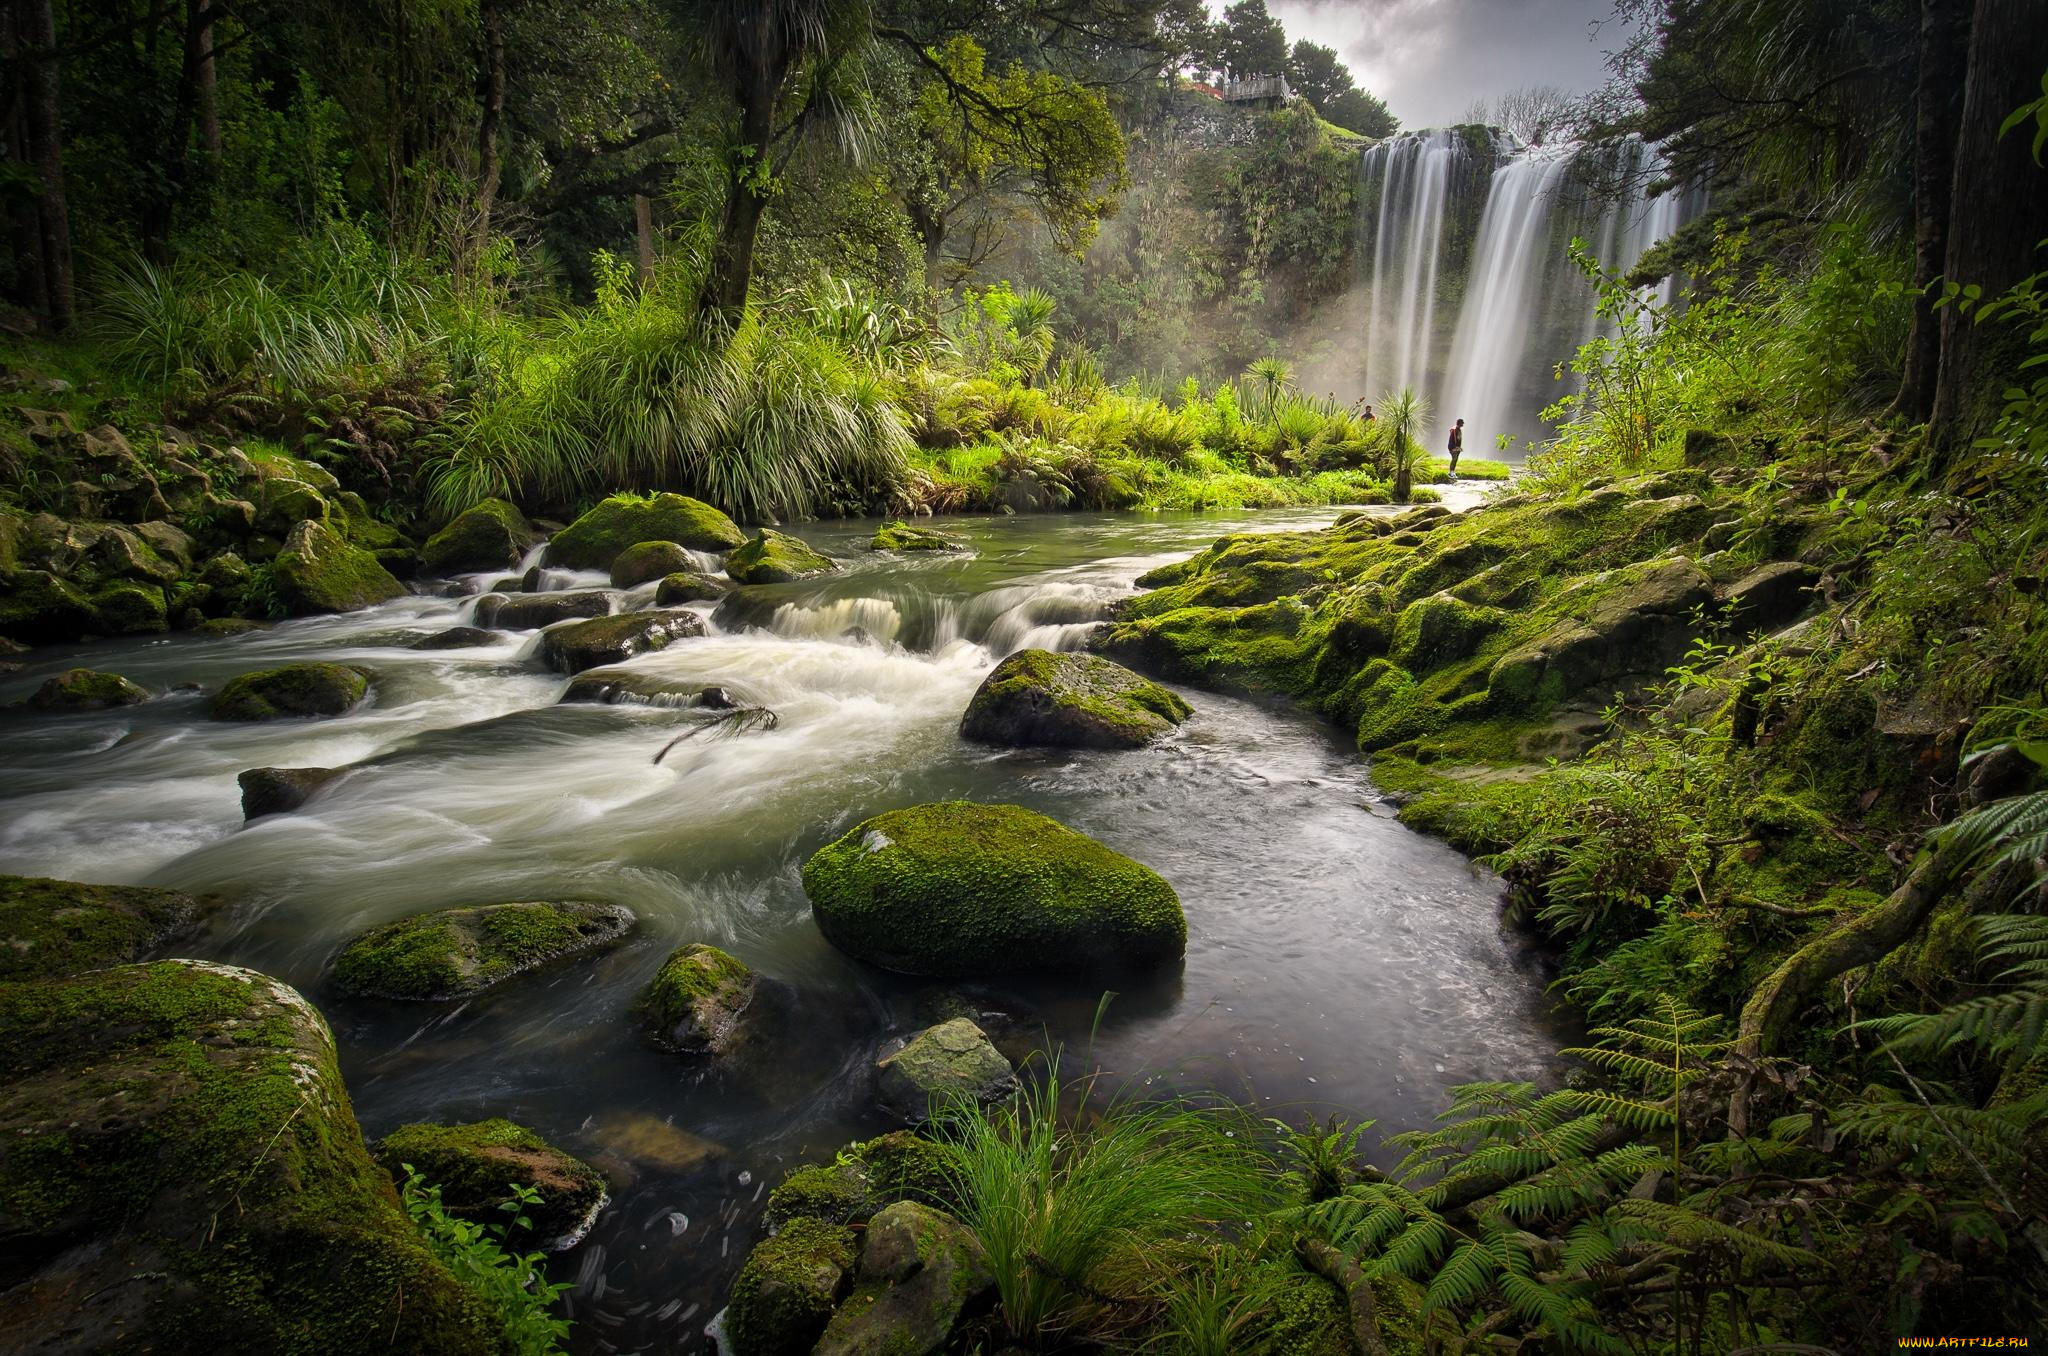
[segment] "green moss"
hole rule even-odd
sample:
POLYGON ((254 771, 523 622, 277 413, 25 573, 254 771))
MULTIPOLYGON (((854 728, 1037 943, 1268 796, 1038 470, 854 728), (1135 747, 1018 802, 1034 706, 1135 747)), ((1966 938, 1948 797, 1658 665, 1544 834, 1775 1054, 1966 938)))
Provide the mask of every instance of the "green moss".
POLYGON ((0 578, 0 634, 29 642, 73 641, 96 632, 100 620, 84 592, 56 575, 40 570, 19 570, 0 578))
POLYGON ((439 911, 377 927, 351 941, 336 959, 331 976, 337 990, 353 995, 412 1000, 445 1000, 468 996, 551 960, 617 940, 631 926, 632 913, 618 906, 573 901, 512 903, 439 911))
POLYGON ((190 932, 205 912, 202 902, 185 894, 157 889, 86 884, 52 879, 0 876, 0 981, 48 978, 137 960, 166 941, 190 932))
POLYGON ((1393 659, 1412 670, 1433 668, 1472 657, 1483 643, 1506 625, 1508 618, 1496 609, 1478 607, 1445 593, 1435 593, 1414 602, 1399 614, 1392 645, 1393 659))
POLYGON ((96 620, 96 630, 109 635, 155 634, 167 631, 169 626, 166 597, 162 587, 129 582, 108 585, 91 596, 90 605, 96 620))
POLYGON ((770 529, 761 529, 755 536, 733 551, 727 562, 727 574, 740 584, 767 584, 788 582, 836 571, 838 565, 798 538, 770 529))
POLYGON ((682 547, 669 541, 647 541, 632 544, 614 558, 609 567, 609 581, 614 588, 629 588, 676 573, 691 570, 693 563, 690 554, 682 547))
POLYGON ((734 1283, 725 1318, 725 1330, 736 1356, 800 1356, 809 1352, 826 1325, 854 1265, 856 1249, 851 1229, 813 1219, 799 1218, 752 1250, 734 1283))
POLYGON ((955 552, 969 549, 965 541, 934 529, 912 526, 901 521, 894 521, 879 529, 869 543, 870 549, 897 552, 955 552))
POLYGON ((1070 968, 1110 962, 1153 963, 1179 958, 1184 948, 1187 925, 1172 888, 1153 871, 1056 822, 1020 807, 955 801, 895 810, 865 821, 815 854, 803 868, 803 883, 826 939, 857 957, 902 972, 943 976, 1070 968))
POLYGON ((119 675, 85 668, 74 668, 48 679, 25 702, 32 708, 46 710, 94 710, 138 704, 149 699, 149 692, 119 675))
POLYGON ((1099 656, 1033 650, 1023 650, 1004 659, 979 686, 962 718, 961 731, 964 737, 994 744, 1103 748, 1136 748, 1159 738, 1193 713, 1188 704, 1175 693, 1099 656))
POLYGON ((752 970, 739 960, 713 946, 701 943, 684 946, 673 952, 636 1002, 635 1013, 651 1040, 663 1048, 692 1053, 723 1054, 738 1041, 738 1018, 753 998, 758 982, 752 970))
POLYGON ((864 1167, 857 1161, 843 1157, 834 1163, 805 1166, 792 1171, 769 1195, 763 1219, 770 1232, 778 1232, 797 1219, 810 1219, 840 1225, 862 1222, 876 1207, 871 1200, 871 1183, 864 1167))
POLYGON ((833 1163, 801 1167, 791 1172, 769 1196, 764 1219, 772 1232, 791 1220, 804 1216, 835 1224, 859 1224, 886 1205, 906 1200, 943 1209, 959 1209, 959 1153, 947 1144, 904 1130, 847 1146, 833 1163))
POLYGON ((457 574, 509 568, 517 564, 538 537, 519 509, 504 500, 489 500, 464 511, 426 541, 419 551, 419 567, 432 574, 457 574))
POLYGON ((680 571, 665 575, 656 589, 655 603, 659 607, 667 607, 697 601, 713 601, 724 597, 732 591, 732 586, 723 582, 692 571, 680 571))
POLYGON ((501 1206, 514 1198, 513 1187, 532 1187, 540 1200, 520 1211, 530 1220, 530 1230, 516 1231, 511 1243, 516 1247, 559 1246, 579 1235, 606 1196, 604 1177, 593 1168, 511 1121, 496 1118, 474 1123, 455 1125, 416 1123, 395 1129, 375 1146, 376 1158, 395 1179, 402 1177, 405 1165, 412 1165, 429 1183, 440 1187, 443 1207, 456 1217, 495 1224, 508 1218, 501 1206))
POLYGON ((620 552, 639 542, 666 541, 696 550, 726 552, 738 546, 746 539, 732 520, 712 506, 674 493, 660 493, 649 496, 617 494, 591 508, 549 542, 546 557, 548 564, 577 569, 607 569, 620 552))
POLYGON ((341 664, 320 662, 295 664, 241 675, 229 681, 209 702, 209 715, 216 720, 245 722, 297 717, 336 716, 348 711, 367 696, 372 675, 366 670, 341 664))
POLYGON ((404 595, 407 591, 372 554, 347 542, 339 533, 321 523, 308 521, 293 528, 270 565, 270 578, 278 599, 290 615, 353 612, 404 595))

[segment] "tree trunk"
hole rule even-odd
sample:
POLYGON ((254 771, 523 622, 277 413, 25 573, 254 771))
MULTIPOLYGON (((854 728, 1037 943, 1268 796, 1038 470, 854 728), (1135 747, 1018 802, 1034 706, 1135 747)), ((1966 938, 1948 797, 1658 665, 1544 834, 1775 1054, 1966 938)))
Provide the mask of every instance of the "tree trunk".
POLYGON ((505 93, 506 55, 501 0, 482 0, 479 13, 484 45, 480 118, 478 136, 478 180, 475 213, 476 217, 475 252, 479 255, 491 239, 494 206, 502 170, 500 142, 505 93))
MULTIPOLYGON (((1977 0, 1969 34, 1967 80, 1952 183, 1945 273, 1948 284, 1980 286, 1985 297, 1996 295, 2043 266, 2037 249, 2048 214, 2048 173, 2031 158, 2031 137, 2022 129, 2001 138, 2000 125, 2012 112, 2040 95, 2040 78, 2048 63, 2048 23, 2042 23, 2040 0, 1977 0)), ((1941 355, 1930 424, 1930 445, 1937 465, 1951 460, 1995 420, 1999 394, 2014 375, 2026 332, 2008 321, 1979 325, 1952 304, 1941 311, 1941 355)))
POLYGON ((1914 166, 1914 285, 1917 290, 1900 386, 1889 413, 1914 423, 1925 422, 1932 409, 1941 350, 1941 316, 1934 308, 1936 287, 1945 264, 1955 151, 1965 83, 1969 20, 1967 0, 1922 0, 1918 49, 1914 166))
POLYGON ((719 317, 729 324, 737 322, 745 308, 759 227, 769 201, 770 156, 776 111, 791 56, 772 6, 762 4, 741 20, 743 37, 736 46, 735 93, 741 116, 737 141, 729 155, 727 199, 720 230, 700 296, 699 315, 719 317))
POLYGON ((211 0, 197 0, 196 22, 198 114, 201 143, 210 164, 216 171, 220 166, 223 150, 219 111, 213 28, 214 18, 211 0))
POLYGON ((28 148, 40 182, 37 206, 39 244, 48 317, 53 330, 66 330, 75 320, 75 288, 68 209, 64 184, 59 66, 51 0, 19 0, 17 10, 21 23, 19 42, 24 53, 28 148))
POLYGON ((654 247, 650 200, 643 194, 634 194, 637 253, 637 279, 643 290, 652 284, 654 270, 654 247))
MULTIPOLYGON (((36 315, 44 314, 47 303, 40 246, 39 215, 35 198, 26 194, 8 194, 10 242, 13 270, 7 294, 13 303, 36 315)), ((4 124, 6 158, 21 164, 32 164, 27 127, 27 116, 22 79, 12 78, 5 87, 4 124)), ((9 72, 20 72, 24 49, 19 36, 19 23, 15 5, 0 7, 0 58, 9 72)))

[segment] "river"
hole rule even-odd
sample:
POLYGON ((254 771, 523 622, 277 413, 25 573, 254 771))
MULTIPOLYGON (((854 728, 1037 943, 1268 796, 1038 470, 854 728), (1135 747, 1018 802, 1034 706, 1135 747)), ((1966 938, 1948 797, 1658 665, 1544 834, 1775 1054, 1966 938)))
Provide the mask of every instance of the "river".
MULTIPOLYGON (((727 688, 778 713, 776 728, 674 741, 697 717, 661 706, 556 705, 567 681, 538 665, 532 631, 481 649, 425 652, 403 648, 417 635, 467 621, 473 598, 413 596, 359 614, 294 621, 235 638, 178 635, 45 648, 0 684, 0 701, 21 698, 52 672, 83 663, 168 693, 133 709, 67 717, 1 710, 0 871, 213 892, 227 900, 220 927, 197 951, 276 974, 311 994, 333 1022, 356 1112, 371 1138, 407 1121, 510 1117, 607 1168, 615 1199, 588 1239, 560 1259, 581 1351, 694 1350, 750 1242, 761 1199, 785 1169, 887 1126, 870 1107, 873 1058, 933 1011, 933 986, 865 969, 821 941, 797 877, 807 855, 864 816, 947 797, 1013 802, 1048 814, 1159 870, 1181 894, 1190 925, 1185 966, 1111 998, 1085 982, 1014 981, 969 987, 1011 1054, 1060 1049, 1066 1073, 1099 1068, 1138 1089, 1215 1089, 1292 1120, 1335 1109, 1392 1130, 1427 1124, 1452 1082, 1544 1076, 1559 1035, 1536 965, 1498 921, 1498 884, 1455 852, 1396 823, 1342 734, 1277 704, 1187 690, 1196 714, 1174 739, 1135 753, 1003 751, 963 743, 955 726, 976 684, 1000 655, 1025 645, 1071 646, 1142 571, 1200 549, 1221 533, 1323 526, 1331 510, 1195 515, 1056 515, 947 521, 979 554, 905 559, 862 550, 873 523, 804 524, 798 531, 847 566, 839 576, 788 586, 634 666, 727 688), (597 960, 577 959, 448 1008, 344 1001, 323 991, 322 971, 348 936, 379 922, 445 906, 571 896, 627 903, 641 920, 631 941, 597 960), (728 1077, 643 1046, 626 1009, 672 947, 693 940, 721 945, 796 994, 779 1016, 773 1057, 728 1077), (200 690, 249 670, 315 657, 365 665, 378 675, 372 703, 340 718, 242 726, 209 722, 200 690), (252 766, 357 766, 304 810, 243 826, 235 774, 252 766)), ((561 576, 554 585, 599 585, 599 575, 561 576)))

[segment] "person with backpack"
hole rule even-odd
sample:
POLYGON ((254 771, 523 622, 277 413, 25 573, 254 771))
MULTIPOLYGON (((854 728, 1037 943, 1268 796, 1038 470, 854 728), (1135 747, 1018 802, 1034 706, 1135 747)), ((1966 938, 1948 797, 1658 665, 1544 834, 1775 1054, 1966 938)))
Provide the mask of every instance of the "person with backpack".
POLYGON ((1459 418, 1449 434, 1447 448, 1449 459, 1449 474, 1452 479, 1456 478, 1457 467, 1462 452, 1464 419, 1459 418))

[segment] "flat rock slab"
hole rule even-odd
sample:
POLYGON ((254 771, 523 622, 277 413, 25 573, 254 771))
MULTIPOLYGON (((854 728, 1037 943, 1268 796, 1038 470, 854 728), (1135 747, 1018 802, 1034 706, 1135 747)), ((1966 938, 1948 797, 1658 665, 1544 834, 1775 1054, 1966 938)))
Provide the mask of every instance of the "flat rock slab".
POLYGON ((323 662, 293 664, 237 676, 212 697, 207 711, 211 718, 219 721, 252 722, 293 718, 338 716, 351 710, 368 695, 373 674, 361 667, 323 662))
POLYGON ((531 630, 570 620, 603 617, 613 612, 617 595, 605 590, 579 590, 517 595, 488 594, 478 599, 474 615, 479 625, 498 630, 531 630))
POLYGON ((142 887, 100 885, 45 878, 0 876, 0 982, 47 978, 139 960, 164 945, 194 932, 210 909, 207 901, 178 892, 142 887))
POLYGON ((701 616, 688 611, 654 611, 623 614, 562 625, 543 633, 540 655, 552 670, 573 674, 600 666, 620 663, 633 656, 664 648, 675 639, 700 636, 706 631, 701 616))
POLYGON ((418 651, 438 651, 469 648, 498 644, 505 638, 491 630, 469 626, 457 626, 417 638, 406 647, 418 651))
POLYGON ((351 941, 336 959, 331 976, 335 990, 352 996, 427 1001, 463 999, 553 960, 615 943, 634 925, 634 915, 623 906, 582 901, 508 903, 439 911, 374 928, 351 941))
POLYGON ((663 707, 726 710, 737 708, 741 703, 723 686, 694 682, 632 668, 599 668, 574 675, 558 702, 565 704, 643 705, 663 707))

